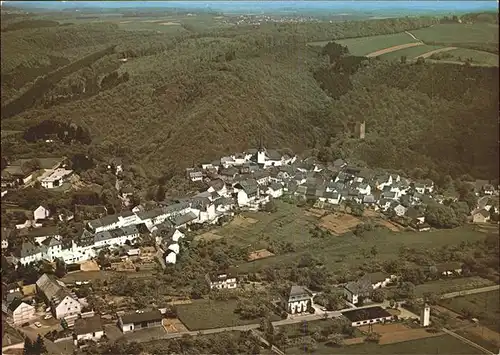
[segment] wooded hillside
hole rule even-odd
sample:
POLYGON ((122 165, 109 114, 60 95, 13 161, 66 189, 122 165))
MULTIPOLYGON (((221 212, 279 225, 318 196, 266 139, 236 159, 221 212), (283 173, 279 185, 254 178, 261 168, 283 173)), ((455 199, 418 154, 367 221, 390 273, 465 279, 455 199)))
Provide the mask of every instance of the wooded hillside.
MULTIPOLYGON (((92 24, 29 28, 10 25, 11 30, 2 34, 2 106, 25 93, 37 78, 110 46, 116 46, 115 52, 65 77, 42 96, 32 108, 28 107, 14 117, 2 119, 2 129, 24 130, 46 120, 59 120, 79 125, 91 133, 92 144, 80 148, 97 154, 122 154, 142 165, 153 176, 171 176, 189 165, 255 146, 262 136, 265 145, 301 151, 312 148, 329 150, 330 158, 353 157, 373 166, 408 170, 418 166, 453 175, 468 173, 476 177, 495 178, 498 174, 497 118, 498 68, 476 68, 444 64, 391 64, 351 57, 345 52, 341 64, 333 66, 328 54, 306 45, 308 41, 325 40, 399 32, 437 23, 437 19, 399 19, 324 24, 294 24, 266 25, 256 29, 252 26, 168 35, 147 31, 123 31, 113 24, 92 24), (363 142, 349 138, 344 129, 345 122, 366 120, 367 134, 363 142)), ((40 144, 23 142, 22 152, 14 142, 2 145, 2 155, 15 157, 29 154, 30 148, 40 153, 40 144)))

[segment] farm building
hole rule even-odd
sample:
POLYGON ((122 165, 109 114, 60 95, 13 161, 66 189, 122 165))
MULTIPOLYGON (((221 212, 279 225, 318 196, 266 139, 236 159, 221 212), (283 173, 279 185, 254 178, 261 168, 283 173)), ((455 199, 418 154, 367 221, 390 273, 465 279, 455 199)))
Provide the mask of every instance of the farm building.
POLYGON ((360 326, 370 324, 379 323, 383 323, 387 321, 391 321, 394 317, 384 309, 378 306, 374 306, 376 307, 372 307, 350 310, 351 311, 342 312, 342 315, 350 321, 353 327, 360 326))
POLYGON ((157 327, 161 326, 163 317, 159 309, 154 311, 145 312, 137 311, 134 313, 122 315, 119 319, 119 326, 123 333, 130 332, 141 329, 157 327))

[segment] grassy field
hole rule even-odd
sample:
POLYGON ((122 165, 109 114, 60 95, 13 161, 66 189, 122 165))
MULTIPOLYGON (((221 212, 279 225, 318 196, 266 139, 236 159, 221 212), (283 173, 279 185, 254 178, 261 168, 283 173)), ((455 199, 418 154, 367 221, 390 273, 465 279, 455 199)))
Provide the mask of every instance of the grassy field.
POLYGON ((499 66, 499 56, 495 54, 487 52, 470 49, 464 48, 458 48, 444 53, 447 55, 444 60, 465 62, 469 57, 472 61, 470 62, 481 64, 493 66, 499 66))
POLYGON ((457 297, 452 299, 443 300, 439 303, 445 307, 450 309, 458 313, 463 313, 464 308, 469 311, 480 320, 480 323, 495 331, 500 332, 500 291, 493 291, 484 293, 469 295, 461 297, 457 297))
POLYGON ((426 42, 439 42, 445 44, 450 43, 494 43, 498 42, 498 26, 495 27, 488 24, 442 24, 420 29, 410 32, 420 40, 426 42))
POLYGON ((422 45, 423 46, 418 46, 399 50, 381 55, 380 58, 384 60, 399 60, 401 56, 406 56, 408 60, 415 58, 418 56, 437 49, 442 48, 442 46, 422 45))
POLYGON ((309 253, 317 257, 328 267, 334 271, 344 268, 352 268, 366 261, 361 252, 362 249, 369 250, 375 245, 378 251, 376 259, 381 261, 395 258, 398 254, 401 246, 418 249, 435 248, 451 244, 458 244, 463 241, 476 241, 484 239, 485 234, 474 230, 470 225, 451 230, 438 230, 424 233, 416 232, 395 232, 385 229, 378 229, 367 233, 362 237, 357 237, 349 233, 339 236, 334 236, 327 238, 313 238, 308 231, 319 219, 305 215, 304 210, 293 205, 277 201, 278 212, 272 214, 262 213, 254 213, 247 215, 259 221, 244 227, 236 227, 231 224, 218 230, 216 234, 224 236, 231 242, 241 245, 248 245, 255 249, 264 248, 269 241, 277 241, 281 240, 291 242, 295 248, 295 252, 285 253, 268 258, 242 264, 239 267, 241 272, 255 272, 267 266, 280 265, 294 262, 299 259, 302 254, 309 253))
MULTIPOLYGON (((340 44, 347 46, 351 54, 356 55, 366 55, 375 51, 391 47, 408 43, 414 43, 419 41, 413 39, 410 35, 404 33, 399 33, 387 35, 353 38, 335 41, 340 44)), ((309 45, 322 46, 326 45, 328 42, 322 41, 324 42, 310 42, 309 45)))
MULTIPOLYGON (((176 306, 179 319, 190 331, 224 327, 230 327, 248 324, 258 323, 259 319, 244 320, 240 319, 238 314, 233 313, 237 306, 237 300, 219 301, 214 301, 200 300, 188 305, 180 305, 176 306)), ((271 316, 271 321, 279 320, 280 316, 275 315, 271 316)))
MULTIPOLYGON (((364 343, 359 345, 355 345, 340 347, 328 347, 321 344, 315 353, 322 354, 395 354, 401 355, 404 354, 449 354, 462 354, 466 355, 481 354, 480 351, 463 343, 459 340, 448 335, 429 338, 386 345, 380 345, 372 343, 364 343)), ((304 349, 298 348, 293 349, 287 349, 287 354, 300 354, 304 352, 304 349)))

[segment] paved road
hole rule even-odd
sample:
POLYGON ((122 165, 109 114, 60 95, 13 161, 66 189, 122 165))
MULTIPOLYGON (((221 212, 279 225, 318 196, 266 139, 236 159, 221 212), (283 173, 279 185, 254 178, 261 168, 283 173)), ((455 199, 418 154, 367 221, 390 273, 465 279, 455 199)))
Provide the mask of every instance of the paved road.
MULTIPOLYGON (((140 340, 134 339, 133 333, 128 335, 124 340, 132 341, 134 340, 144 342, 160 339, 169 339, 178 338, 187 335, 195 336, 199 334, 213 334, 228 331, 246 331, 258 329, 261 324, 250 324, 241 326, 217 328, 199 331, 188 331, 175 333, 165 334, 160 337, 155 336, 147 337, 142 334, 140 340)), ((352 307, 337 311, 329 311, 317 314, 313 314, 296 316, 290 316, 290 318, 272 322, 273 326, 280 326, 305 322, 320 320, 324 318, 324 313, 328 314, 328 318, 340 317, 341 313, 353 309, 352 307)), ((451 298, 464 295, 486 292, 493 291, 499 289, 499 284, 494 286, 491 286, 464 291, 454 292, 442 295, 442 298, 451 298)), ((366 305, 367 306, 357 307, 359 309, 376 306, 386 307, 389 305, 389 301, 384 301, 383 303, 366 305)), ((417 315, 410 314, 417 318, 417 315)))
POLYGON ((460 340, 465 343, 478 349, 484 353, 487 354, 491 355, 495 355, 495 354, 479 345, 462 336, 459 335, 445 328, 441 329, 446 333, 460 340))

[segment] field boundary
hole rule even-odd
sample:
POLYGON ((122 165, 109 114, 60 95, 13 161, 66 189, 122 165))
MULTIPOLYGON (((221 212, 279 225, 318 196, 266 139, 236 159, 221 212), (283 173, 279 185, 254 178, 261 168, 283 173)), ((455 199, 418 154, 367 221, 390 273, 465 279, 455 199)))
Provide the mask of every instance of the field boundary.
POLYGON ((373 52, 366 55, 366 57, 376 57, 385 54, 400 50, 417 46, 424 45, 424 43, 422 42, 415 42, 411 43, 408 43, 400 45, 390 47, 373 52))
POLYGON ((431 55, 443 52, 445 52, 457 49, 457 47, 446 47, 444 48, 436 49, 425 53, 420 55, 414 58, 425 58, 423 59, 430 57, 431 55))

